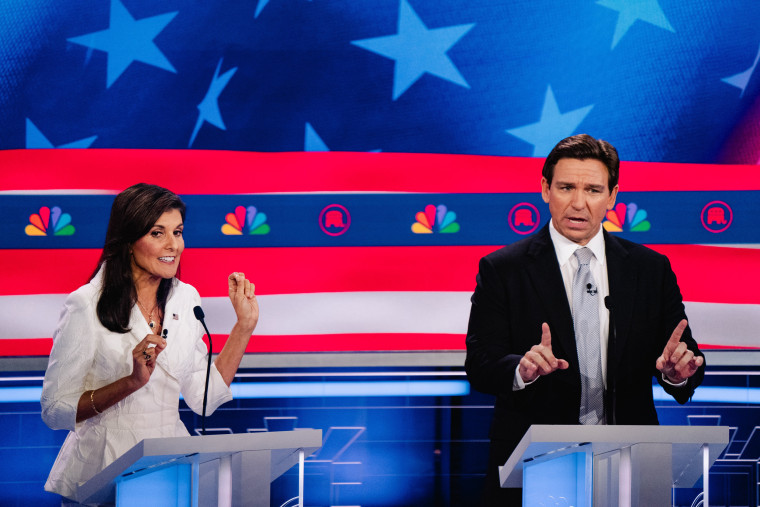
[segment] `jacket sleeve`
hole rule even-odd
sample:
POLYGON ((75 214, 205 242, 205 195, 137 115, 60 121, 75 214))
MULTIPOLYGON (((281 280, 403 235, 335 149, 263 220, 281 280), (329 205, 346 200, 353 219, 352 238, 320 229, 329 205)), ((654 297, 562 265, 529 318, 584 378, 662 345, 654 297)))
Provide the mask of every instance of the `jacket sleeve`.
POLYGON ((86 295, 80 292, 73 292, 65 301, 53 338, 53 344, 43 383, 41 403, 43 421, 52 429, 63 429, 74 431, 76 424, 76 417, 78 401, 86 389, 87 379, 95 358, 96 340, 94 324, 94 310, 86 295))
MULTIPOLYGON (((686 317, 682 296, 676 278, 669 261, 665 257, 665 266, 663 283, 664 319, 665 327, 662 331, 661 346, 660 352, 664 349, 665 345, 679 322, 686 317)), ((674 386, 664 381, 661 374, 657 372, 656 377, 659 383, 667 393, 671 395, 680 404, 686 403, 692 396, 695 390, 702 382, 704 378, 706 365, 706 360, 693 376, 689 378, 685 386, 674 386)), ((692 334, 691 327, 687 326, 682 336, 681 341, 686 343, 689 350, 693 352, 695 356, 704 356, 692 334)))
POLYGON ((512 340, 508 319, 509 313, 507 293, 497 272, 487 256, 480 261, 476 288, 471 299, 471 309, 466 340, 466 354, 465 367, 468 379, 476 390, 490 394, 511 394, 516 369, 522 356, 513 353, 512 340))
MULTIPOLYGON (((205 386, 208 356, 208 348, 203 340, 205 331, 199 321, 192 318, 193 323, 191 333, 193 351, 189 356, 181 374, 179 377, 180 389, 186 404, 196 413, 200 415, 203 411, 203 401, 205 386)), ((206 414, 210 415, 225 402, 232 400, 232 393, 213 362, 210 367, 209 376, 206 414)), ((193 303, 189 307, 200 305, 200 296, 194 288, 189 287, 192 292, 193 303)))

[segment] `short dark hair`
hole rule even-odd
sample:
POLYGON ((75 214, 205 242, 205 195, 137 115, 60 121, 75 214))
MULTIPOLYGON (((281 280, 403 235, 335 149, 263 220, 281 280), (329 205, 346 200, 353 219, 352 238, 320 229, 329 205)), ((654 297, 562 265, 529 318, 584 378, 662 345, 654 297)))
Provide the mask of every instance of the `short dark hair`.
POLYGON ((542 175, 551 186, 555 166, 561 159, 566 158, 582 160, 591 159, 598 160, 604 164, 608 172, 608 186, 610 193, 618 183, 620 160, 616 149, 609 143, 603 140, 594 138, 587 134, 579 134, 562 139, 551 151, 547 157, 543 166, 542 175))
MULTIPOLYGON (((134 243, 149 232, 158 219, 166 212, 175 209, 179 210, 184 222, 186 208, 184 202, 174 193, 160 186, 139 183, 126 189, 117 195, 113 202, 103 250, 97 266, 92 275, 91 280, 105 263, 101 293, 97 305, 97 312, 100 322, 112 332, 125 333, 129 331, 129 316, 137 298, 131 267, 131 248, 134 243)), ((172 280, 166 278, 160 282, 157 296, 159 307, 163 310, 171 288, 172 280)))

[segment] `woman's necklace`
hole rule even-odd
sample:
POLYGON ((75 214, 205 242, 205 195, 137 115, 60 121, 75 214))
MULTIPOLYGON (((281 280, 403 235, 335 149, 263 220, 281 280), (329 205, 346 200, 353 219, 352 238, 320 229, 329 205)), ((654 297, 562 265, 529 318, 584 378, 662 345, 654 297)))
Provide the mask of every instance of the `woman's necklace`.
POLYGON ((156 323, 153 318, 153 313, 156 309, 158 304, 158 302, 156 302, 150 312, 148 312, 141 302, 137 298, 137 303, 146 314, 148 314, 148 318, 149 322, 148 322, 150 329, 154 329, 156 325, 156 323))

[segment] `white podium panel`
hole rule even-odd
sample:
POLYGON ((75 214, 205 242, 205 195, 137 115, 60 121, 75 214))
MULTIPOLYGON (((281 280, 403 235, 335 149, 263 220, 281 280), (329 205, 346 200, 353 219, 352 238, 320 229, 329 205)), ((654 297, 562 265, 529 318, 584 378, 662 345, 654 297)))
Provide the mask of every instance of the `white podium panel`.
POLYGON ((144 507, 151 497, 145 491, 155 491, 155 484, 161 485, 167 498, 160 505, 195 506, 269 506, 270 483, 294 465, 299 464, 299 495, 302 501, 303 459, 321 447, 322 430, 308 430, 145 439, 124 454, 97 475, 78 488, 76 501, 87 504, 115 504, 119 506, 137 505, 144 507))
POLYGON ((501 487, 531 487, 530 491, 523 490, 523 497, 535 496, 545 492, 535 490, 546 486, 531 478, 543 475, 538 467, 557 469, 560 460, 575 465, 565 468, 565 474, 576 474, 562 483, 572 485, 574 480, 576 497, 589 506, 669 505, 672 487, 693 487, 704 476, 705 501, 709 498, 707 476, 709 469, 728 443, 729 427, 687 426, 640 426, 622 425, 600 426, 572 425, 534 425, 529 429, 505 464, 499 468, 501 487), (524 481, 524 472, 529 469, 528 481, 524 481))

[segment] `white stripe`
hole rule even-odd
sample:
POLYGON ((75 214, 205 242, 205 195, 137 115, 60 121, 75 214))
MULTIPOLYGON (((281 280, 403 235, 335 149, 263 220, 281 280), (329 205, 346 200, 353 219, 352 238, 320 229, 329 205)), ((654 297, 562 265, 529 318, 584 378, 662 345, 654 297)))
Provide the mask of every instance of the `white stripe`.
POLYGON ((758 335, 760 328, 760 305, 748 304, 735 304, 684 302, 692 333, 699 343, 755 348, 760 346, 758 335))
POLYGON ((0 296, 0 338, 41 338, 52 337, 67 294, 38 294, 31 295, 0 296))
MULTIPOLYGON (((359 333, 444 333, 465 334, 470 308, 470 292, 355 292, 351 293, 319 293, 258 296, 261 317, 255 333, 262 335, 303 335, 359 333)), ((0 338, 42 338, 52 336, 66 295, 26 295, 22 296, 0 296, 0 338)), ((212 334, 228 334, 235 321, 235 314, 227 297, 205 297, 202 302, 207 324, 212 334)))
MULTIPOLYGON (((255 334, 268 335, 304 335, 358 333, 446 333, 465 334, 470 308, 470 292, 342 292, 259 296, 260 318, 255 334)), ((234 312, 228 298, 203 298, 203 304, 210 332, 224 334, 228 333, 235 321, 234 312)))
MULTIPOLYGON (((258 296, 262 316, 255 334, 268 335, 301 335, 357 333, 437 333, 465 334, 470 306, 471 292, 347 292, 335 293, 273 295, 258 296)), ((700 343, 723 345, 756 347, 760 344, 757 335, 760 324, 760 305, 748 305, 686 302, 685 306, 694 335, 700 343)), ((15 338, 42 338, 52 336, 66 295, 56 294, 0 296, 0 339, 15 338)), ((210 331, 215 334, 227 334, 236 320, 227 297, 203 297, 203 305, 210 331)))

